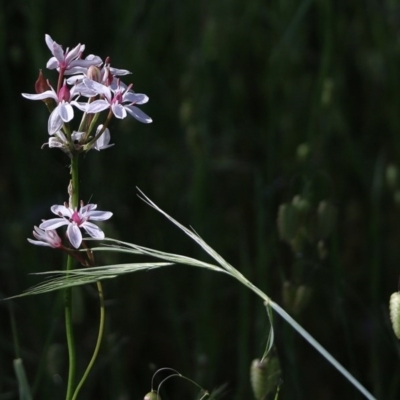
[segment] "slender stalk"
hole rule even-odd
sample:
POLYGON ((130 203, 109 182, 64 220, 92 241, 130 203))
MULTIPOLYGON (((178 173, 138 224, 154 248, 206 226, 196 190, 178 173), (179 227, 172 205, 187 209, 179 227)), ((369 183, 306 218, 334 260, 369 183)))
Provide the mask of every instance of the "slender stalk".
POLYGON ((99 352, 100 347, 104 331, 105 317, 104 296, 101 282, 100 281, 96 283, 99 296, 100 306, 100 315, 99 330, 96 345, 91 359, 80 381, 77 386, 73 395, 72 400, 76 400, 80 390, 87 378, 93 366, 99 352))
MULTIPOLYGON (((75 373, 76 367, 76 358, 72 319, 72 288, 65 288, 65 324, 67 343, 68 348, 69 366, 66 400, 71 400, 74 388, 75 373)), ((74 209, 78 207, 79 199, 79 186, 78 163, 78 154, 71 156, 71 182, 69 191, 70 197, 70 206, 74 209)), ((71 255, 68 254, 66 270, 69 271, 73 269, 74 259, 71 255)), ((67 273, 66 277, 68 277, 67 273)))

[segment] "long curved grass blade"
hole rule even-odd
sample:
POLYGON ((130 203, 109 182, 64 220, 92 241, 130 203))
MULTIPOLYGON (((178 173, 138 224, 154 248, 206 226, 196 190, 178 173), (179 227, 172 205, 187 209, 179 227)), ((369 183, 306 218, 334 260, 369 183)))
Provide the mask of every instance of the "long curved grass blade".
POLYGON ((249 281, 238 271, 228 263, 219 255, 206 243, 202 240, 200 236, 185 227, 178 222, 161 209, 146 196, 143 192, 138 189, 141 195, 139 198, 163 215, 197 243, 212 257, 218 262, 222 268, 235 278, 254 292, 268 304, 305 339, 338 371, 369 400, 375 400, 374 396, 370 393, 351 374, 302 327, 288 314, 277 304, 270 299, 267 295, 249 281))
POLYGON ((107 279, 112 279, 124 274, 168 266, 172 265, 172 263, 161 262, 159 263, 150 262, 148 263, 131 263, 97 267, 78 269, 67 271, 49 271, 36 273, 32 275, 50 275, 49 279, 34 286, 21 294, 4 299, 6 300, 33 295, 37 295, 76 286, 84 285, 107 279))

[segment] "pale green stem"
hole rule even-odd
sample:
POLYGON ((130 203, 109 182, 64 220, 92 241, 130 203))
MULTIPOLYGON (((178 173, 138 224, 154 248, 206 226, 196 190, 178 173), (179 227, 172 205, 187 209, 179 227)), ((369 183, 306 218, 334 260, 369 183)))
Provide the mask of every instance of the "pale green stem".
POLYGON ((75 390, 72 400, 76 400, 79 392, 91 370, 98 355, 104 331, 105 315, 104 299, 102 286, 101 282, 97 282, 97 287, 99 296, 100 304, 100 316, 99 329, 98 336, 95 348, 91 359, 82 377, 75 390))
MULTIPOLYGON (((71 400, 74 388, 75 373, 76 367, 76 358, 74 338, 73 334, 72 311, 72 288, 67 288, 65 291, 65 324, 67 343, 68 348, 69 366, 66 400, 71 400)), ((71 156, 71 170, 70 207, 74 209, 78 207, 79 199, 79 187, 78 154, 71 156)), ((71 255, 68 254, 66 270, 69 271, 73 269, 74 259, 71 255)), ((66 276, 67 279, 68 274, 66 276)))

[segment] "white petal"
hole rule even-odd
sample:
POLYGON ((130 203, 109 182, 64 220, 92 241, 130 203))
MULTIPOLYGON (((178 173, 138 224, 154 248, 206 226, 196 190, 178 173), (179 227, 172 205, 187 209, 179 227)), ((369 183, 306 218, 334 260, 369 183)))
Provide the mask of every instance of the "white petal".
POLYGON ((63 218, 53 218, 55 219, 50 219, 43 222, 39 225, 39 228, 45 230, 53 230, 65 225, 69 224, 68 220, 67 220, 63 218))
POLYGON ((82 235, 79 228, 75 223, 70 223, 67 229, 67 234, 68 238, 71 243, 75 248, 79 248, 80 245, 82 241, 82 235))
POLYGON ((107 220, 107 219, 111 218, 113 214, 112 212, 102 211, 88 211, 87 214, 88 215, 90 220, 99 221, 107 220))
POLYGON ((116 118, 122 119, 126 117, 127 116, 125 108, 120 104, 113 104, 111 107, 112 110, 116 118))
POLYGON ((103 100, 95 100, 95 101, 87 105, 86 113, 97 113, 109 108, 110 108, 110 104, 107 101, 103 100))
POLYGON ((74 106, 80 110, 84 112, 87 112, 88 103, 83 102, 71 101, 70 104, 74 106))
POLYGON ((75 48, 68 52, 68 53, 65 58, 65 61, 68 66, 71 64, 74 59, 78 57, 80 53, 84 51, 85 46, 80 44, 78 44, 75 48))
POLYGON ((28 99, 35 100, 41 100, 49 98, 51 98, 57 101, 59 101, 55 92, 51 90, 48 90, 39 94, 32 94, 22 93, 22 96, 28 99))
POLYGON ((128 92, 123 95, 123 100, 124 102, 127 101, 131 103, 140 104, 138 105, 147 103, 149 99, 147 95, 138 93, 128 92))
POLYGON ((54 50, 53 49, 53 45, 54 41, 52 39, 50 35, 46 34, 45 35, 45 41, 50 51, 54 50))
POLYGON ((83 228, 84 228, 87 233, 92 237, 96 239, 104 239, 105 236, 104 233, 99 227, 92 223, 88 222, 84 222, 81 226, 83 228))
POLYGON ((96 93, 105 95, 108 100, 110 101, 111 99, 111 93, 110 89, 106 86, 99 83, 90 79, 84 79, 84 84, 90 89, 95 91, 96 93))
POLYGON ((52 247, 54 246, 49 245, 51 244, 42 241, 38 241, 28 238, 27 240, 31 243, 35 245, 41 246, 52 247))
MULTIPOLYGON (((75 85, 77 81, 80 82, 85 78, 85 76, 82 72, 81 74, 75 75, 72 76, 66 79, 66 82, 70 85, 75 85)), ((86 69, 85 70, 86 72, 86 69)))
POLYGON ((51 57, 46 64, 46 67, 49 69, 54 69, 58 68, 59 64, 58 60, 54 57, 51 57))
POLYGON ((69 103, 62 101, 59 105, 59 114, 61 118, 64 122, 68 122, 72 120, 74 116, 74 114, 73 107, 69 103))
POLYGON ((63 205, 53 205, 51 208, 51 210, 54 214, 59 215, 61 215, 65 217, 71 217, 73 213, 73 210, 70 208, 63 205))
POLYGON ((61 45, 60 45, 54 41, 53 41, 52 45, 53 49, 51 51, 55 58, 60 62, 64 62, 64 52, 61 45))
POLYGON ((89 211, 94 210, 97 208, 97 204, 90 203, 86 205, 81 207, 80 210, 80 214, 85 214, 89 211))
MULTIPOLYGON (((97 140, 94 146, 95 149, 99 151, 113 146, 115 144, 109 144, 111 137, 110 132, 108 128, 106 128, 104 132, 102 134, 97 140)), ((98 126, 96 133, 97 133, 102 129, 103 125, 102 124, 98 126)))
POLYGON ((125 106, 126 111, 136 119, 143 123, 151 123, 152 121, 152 119, 150 117, 137 107, 133 106, 125 106))
POLYGON ((48 133, 51 135, 55 133, 60 130, 63 124, 63 122, 59 114, 59 106, 57 106, 52 112, 50 115, 48 122, 48 133))

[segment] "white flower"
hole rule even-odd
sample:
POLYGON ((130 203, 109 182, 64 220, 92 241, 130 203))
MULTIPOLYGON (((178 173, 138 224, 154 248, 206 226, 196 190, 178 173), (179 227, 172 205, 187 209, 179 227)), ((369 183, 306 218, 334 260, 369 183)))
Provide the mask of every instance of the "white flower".
POLYGON ((72 105, 81 110, 85 110, 86 106, 86 103, 79 102, 73 99, 82 95, 86 97, 92 97, 96 95, 96 92, 92 91, 82 84, 74 85, 70 90, 67 86, 65 82, 58 94, 50 85, 50 90, 48 90, 38 94, 32 94, 22 93, 22 96, 28 99, 35 100, 41 100, 49 98, 53 99, 58 104, 51 113, 48 122, 48 132, 51 136, 61 129, 62 125, 72 120, 74 116, 72 105))
POLYGON ((61 217, 44 221, 39 227, 40 228, 46 231, 56 229, 64 225, 68 225, 67 232, 68 239, 75 248, 79 248, 82 241, 82 236, 80 228, 82 228, 92 237, 96 239, 104 239, 105 236, 103 231, 97 226, 88 220, 97 221, 101 221, 109 219, 113 215, 111 212, 101 211, 95 211, 97 205, 93 204, 89 204, 85 206, 81 206, 79 211, 73 209, 66 204, 64 205, 53 205, 50 210, 55 214, 61 217))
MULTIPOLYGON (((107 127, 102 134, 96 141, 93 147, 95 149, 99 151, 102 150, 106 149, 110 147, 114 146, 114 144, 109 144, 111 138, 109 129, 107 127)), ((102 123, 101 125, 99 125, 96 131, 97 135, 103 127, 102 123)))
MULTIPOLYGON (((71 77, 67 78, 67 83, 72 85, 76 83, 76 81, 80 82, 84 79, 92 79, 104 85, 109 86, 113 89, 116 89, 118 85, 118 78, 116 77, 127 75, 132 73, 128 70, 115 68, 110 66, 109 58, 107 58, 105 62, 101 69, 96 66, 91 66, 88 68, 77 67, 76 71, 80 73, 71 77), (96 78, 94 78, 90 75, 97 69, 96 78)), ((87 59, 91 59, 96 56, 90 55, 85 58, 87 59)), ((121 82, 120 83, 121 86, 126 87, 126 85, 121 82)))
POLYGON ((110 108, 115 116, 117 118, 122 119, 127 116, 127 112, 142 123, 151 123, 152 119, 137 107, 133 104, 144 104, 148 102, 149 98, 145 94, 135 93, 129 90, 131 85, 126 88, 119 86, 115 89, 109 87, 89 79, 84 79, 84 83, 88 89, 97 93, 98 94, 103 96, 103 99, 96 100, 87 105, 86 112, 89 113, 97 113, 110 108))
POLYGON ((45 246, 49 247, 56 248, 62 247, 62 241, 61 239, 55 230, 45 230, 41 229, 36 226, 34 226, 33 236, 39 240, 35 240, 28 238, 27 240, 31 243, 35 245, 41 246, 45 246))
POLYGON ((81 72, 81 68, 87 68, 92 65, 99 65, 103 62, 100 57, 91 55, 84 60, 80 58, 86 46, 79 44, 69 52, 69 48, 64 52, 63 48, 58 44, 46 33, 45 40, 47 45, 53 55, 49 60, 46 65, 48 69, 55 69, 69 75, 81 72))

